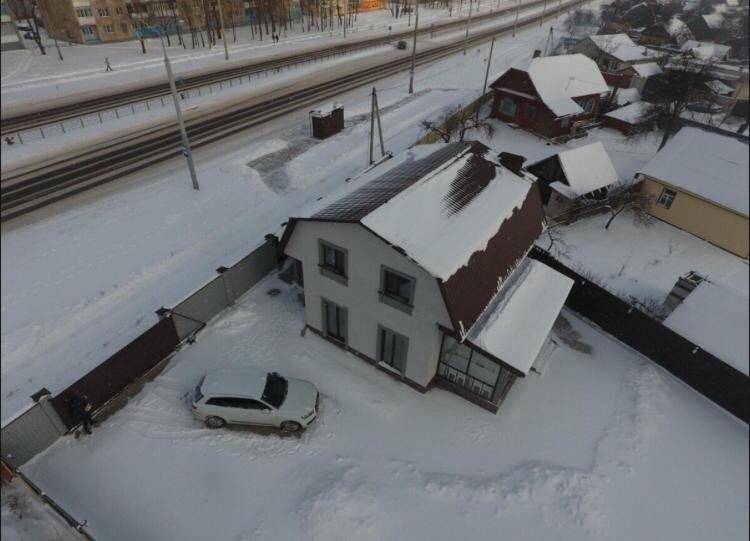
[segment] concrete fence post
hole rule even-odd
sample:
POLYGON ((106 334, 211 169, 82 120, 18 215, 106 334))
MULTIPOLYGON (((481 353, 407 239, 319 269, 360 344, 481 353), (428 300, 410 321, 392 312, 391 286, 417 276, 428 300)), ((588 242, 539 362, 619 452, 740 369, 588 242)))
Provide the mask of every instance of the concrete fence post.
POLYGON ((234 289, 232 285, 229 268, 222 266, 218 268, 217 267, 216 272, 220 274, 222 279, 222 283, 223 283, 227 306, 232 306, 236 297, 234 289))

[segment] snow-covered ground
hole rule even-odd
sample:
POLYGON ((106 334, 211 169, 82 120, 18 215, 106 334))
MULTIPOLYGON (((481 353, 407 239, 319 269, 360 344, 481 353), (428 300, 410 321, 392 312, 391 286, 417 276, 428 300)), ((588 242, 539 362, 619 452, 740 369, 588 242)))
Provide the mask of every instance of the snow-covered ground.
POLYGON ((16 479, 9 483, 2 482, 1 506, 2 516, 0 531, 3 541, 80 541, 84 539, 77 533, 48 506, 29 489, 22 485, 20 480, 16 479))
POLYGON ((532 374, 515 385, 496 416, 451 393, 435 388, 423 395, 311 333, 301 336, 304 314, 296 289, 270 276, 198 336, 198 341, 175 356, 166 371, 88 437, 62 439, 22 469, 101 540, 221 539, 266 540, 394 540, 507 539, 610 540, 659 539, 665 541, 741 540, 748 537, 748 427, 645 359, 565 311, 554 332, 562 339, 543 376, 532 374), (190 402, 194 387, 207 368, 233 365, 250 365, 313 381, 322 392, 321 416, 301 438, 259 433, 248 429, 208 430, 191 417, 190 402), (272 287, 282 290, 278 297, 266 294, 272 287))
POLYGON ((608 229, 604 228, 611 215, 605 214, 581 220, 570 225, 557 227, 552 230, 553 244, 547 234, 541 235, 538 245, 549 250, 557 259, 586 276, 597 284, 624 299, 634 298, 646 304, 662 303, 680 276, 693 271, 741 292, 747 297, 749 275, 747 261, 686 232, 654 218, 645 219, 642 214, 627 210, 616 217, 608 229))
MULTIPOLYGON (((40 101, 55 100, 71 96, 80 97, 105 90, 122 90, 129 85, 141 85, 151 81, 160 81, 165 79, 161 48, 158 39, 146 40, 147 53, 143 55, 139 41, 92 45, 62 44, 61 48, 64 60, 60 61, 51 40, 47 40, 48 53, 42 56, 33 42, 26 40, 27 50, 2 52, 2 81, 0 92, 4 113, 9 107, 38 106, 40 101), (109 59, 115 71, 105 72, 105 58, 109 59)), ((257 35, 252 40, 250 27, 237 27, 237 40, 235 44, 230 30, 228 34, 229 61, 224 61, 224 51, 221 42, 211 49, 200 47, 195 49, 178 46, 175 37, 169 52, 176 75, 269 59, 317 48, 408 30, 409 19, 405 16, 394 19, 387 9, 360 14, 356 26, 347 29, 347 39, 343 38, 343 28, 336 28, 334 32, 301 32, 298 24, 293 31, 281 32, 280 43, 274 44, 266 36, 261 43, 257 35)), ((421 8, 420 23, 425 29, 432 24, 449 22, 468 15, 468 2, 462 7, 456 5, 451 18, 447 9, 421 8)), ((502 0, 479 8, 473 15, 482 15, 492 10, 505 9, 516 4, 511 0, 502 0)))
MULTIPOLYGON (((0 314, 2 322, 2 416, 4 422, 30 402, 30 396, 42 387, 58 392, 113 354, 156 321, 154 309, 173 305, 214 276, 217 267, 234 263, 262 242, 264 234, 279 231, 281 222, 335 189, 348 189, 346 181, 366 166, 370 90, 363 89, 340 96, 337 100, 344 105, 348 128, 343 133, 319 143, 307 135, 307 111, 291 115, 195 153, 201 192, 193 193, 183 160, 172 160, 138 174, 2 226, 0 287, 3 300, 0 314)), ((489 44, 418 69, 415 81, 416 95, 407 96, 408 74, 383 80, 377 85, 387 149, 396 153, 404 151, 423 134, 421 120, 438 118, 449 108, 479 97, 489 51, 489 44)), ((496 42, 491 72, 530 61, 533 49, 543 47, 549 28, 546 24, 496 42)))

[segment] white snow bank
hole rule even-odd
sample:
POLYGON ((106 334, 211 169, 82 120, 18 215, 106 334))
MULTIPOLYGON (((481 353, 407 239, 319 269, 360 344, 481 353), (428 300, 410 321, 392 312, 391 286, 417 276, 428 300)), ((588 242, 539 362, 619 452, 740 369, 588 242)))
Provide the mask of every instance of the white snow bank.
POLYGON ((436 278, 446 281, 460 268, 464 266, 475 252, 483 250, 513 211, 522 205, 532 185, 530 181, 513 173, 495 162, 489 154, 482 158, 495 166, 495 175, 481 192, 457 212, 452 212, 447 205, 461 172, 475 156, 468 147, 461 156, 429 174, 369 214, 361 220, 362 224, 393 244, 405 250, 406 254, 436 278))
POLYGON ((472 328, 467 338, 468 341, 527 375, 533 363, 539 354, 563 306, 574 281, 536 260, 527 259, 522 267, 518 268, 492 302, 483 316, 472 328))
POLYGON ((534 58, 526 69, 537 92, 544 103, 557 117, 582 113, 583 109, 571 98, 589 95, 600 94, 608 91, 608 87, 601 74, 595 62, 582 54, 555 56, 534 58))
POLYGON ((703 280, 667 318, 663 324, 746 375, 748 371, 750 321, 750 308, 747 295, 730 288, 703 280))
POLYGON ((563 151, 558 154, 559 161, 569 185, 565 185, 558 182, 551 184, 552 188, 562 193, 568 197, 575 198, 616 183, 620 179, 602 143, 598 141, 587 145, 572 149, 563 151))
POLYGON ((678 132, 666 145, 640 172, 704 198, 746 216, 748 215, 749 197, 749 188, 748 179, 750 168, 748 156, 748 144, 731 137, 691 127, 685 127, 678 132))

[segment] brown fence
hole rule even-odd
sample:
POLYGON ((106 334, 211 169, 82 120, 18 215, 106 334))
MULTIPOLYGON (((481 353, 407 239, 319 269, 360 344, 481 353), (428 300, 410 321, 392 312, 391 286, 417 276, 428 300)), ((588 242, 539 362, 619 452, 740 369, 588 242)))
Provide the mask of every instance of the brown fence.
POLYGON ((68 411, 68 400, 73 393, 87 396, 94 409, 99 408, 119 393, 128 385, 143 375, 174 351, 179 341, 172 318, 165 317, 141 335, 52 399, 57 412, 69 429, 77 424, 68 411))
POLYGON ((596 324, 610 334, 658 364, 708 398, 747 423, 750 417, 750 390, 748 377, 631 305, 588 280, 555 259, 548 252, 536 247, 530 255, 576 281, 566 302, 569 308, 596 324))

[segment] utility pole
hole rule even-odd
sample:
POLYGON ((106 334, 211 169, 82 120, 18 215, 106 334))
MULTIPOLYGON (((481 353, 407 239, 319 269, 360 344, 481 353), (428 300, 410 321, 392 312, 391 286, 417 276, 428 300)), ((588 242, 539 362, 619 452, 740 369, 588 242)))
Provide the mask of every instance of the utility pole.
POLYGON ((472 0, 469 0, 469 13, 467 21, 463 54, 466 55, 467 51, 469 36, 469 31, 471 22, 472 12, 472 8, 473 4, 472 0))
POLYGON ((369 152, 368 165, 372 165, 374 162, 374 154, 375 120, 377 120, 381 157, 386 155, 384 144, 381 121, 380 117, 376 91, 374 86, 372 90, 371 109, 370 136, 369 139, 369 152))
POLYGON ((540 20, 539 26, 541 27, 543 24, 547 6, 547 1, 549 0, 545 0, 543 5, 543 9, 540 20))
POLYGON ((418 24, 419 9, 418 8, 418 0, 416 4, 415 25, 413 35, 413 41, 411 63, 409 88, 408 93, 411 94, 413 93, 413 88, 415 69, 415 63, 417 42, 418 24))
POLYGON ((199 185, 194 165, 190 146, 181 111, 180 98, 178 95, 170 62, 168 58, 166 48, 164 43, 163 34, 160 34, 160 39, 163 52, 165 65, 169 81, 171 92, 175 106, 177 119, 180 130, 183 146, 183 154, 187 161, 193 187, 194 190, 199 190, 199 185))
POLYGON ((218 8, 220 25, 225 56, 225 60, 228 60, 229 58, 226 34, 225 30, 223 14, 223 7, 222 0, 217 0, 218 8))
POLYGON ((516 14, 513 27, 512 37, 516 37, 516 32, 519 16, 520 6, 521 0, 517 0, 517 5, 516 14))
POLYGON ((480 100, 477 105, 476 112, 476 122, 479 123, 479 117, 481 105, 486 92, 492 57, 495 41, 495 36, 493 36, 490 49, 484 81, 482 93, 480 97, 480 100))

